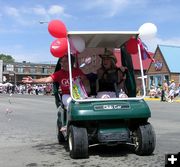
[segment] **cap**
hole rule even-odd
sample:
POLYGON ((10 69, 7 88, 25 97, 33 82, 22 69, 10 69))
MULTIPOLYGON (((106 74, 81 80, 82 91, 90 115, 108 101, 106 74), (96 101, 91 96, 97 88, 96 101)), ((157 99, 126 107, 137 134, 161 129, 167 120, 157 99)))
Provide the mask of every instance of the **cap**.
POLYGON ((171 81, 172 82, 174 82, 173 78, 171 81))
POLYGON ((103 59, 104 58, 109 58, 113 59, 114 62, 117 63, 117 60, 112 51, 108 50, 106 50, 103 55, 101 55, 99 56, 103 59))

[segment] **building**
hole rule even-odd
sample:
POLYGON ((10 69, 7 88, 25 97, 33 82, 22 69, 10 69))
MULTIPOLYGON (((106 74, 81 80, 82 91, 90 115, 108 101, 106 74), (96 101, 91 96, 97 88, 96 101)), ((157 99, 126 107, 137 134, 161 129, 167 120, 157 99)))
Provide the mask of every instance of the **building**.
POLYGON ((3 67, 2 74, 4 79, 2 80, 5 82, 9 82, 13 84, 18 85, 22 83, 21 81, 23 77, 30 76, 33 78, 39 78, 49 76, 52 72, 53 74, 56 64, 47 64, 33 63, 22 61, 24 62, 7 63, 3 63, 3 67))
POLYGON ((167 80, 168 84, 169 82, 169 81, 173 79, 177 86, 180 82, 180 67, 179 63, 180 57, 180 46, 159 45, 158 45, 155 52, 154 56, 155 62, 152 62, 150 65, 148 70, 147 71, 147 81, 148 89, 150 89, 150 86, 154 84, 157 87, 163 84, 163 80, 167 80))

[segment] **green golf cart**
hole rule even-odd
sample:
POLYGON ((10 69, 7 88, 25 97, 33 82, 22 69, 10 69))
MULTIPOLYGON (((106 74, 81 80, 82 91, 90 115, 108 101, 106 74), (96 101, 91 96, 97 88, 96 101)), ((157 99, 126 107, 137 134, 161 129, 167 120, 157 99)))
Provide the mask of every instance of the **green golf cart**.
MULTIPOLYGON (((146 95, 145 80, 140 49, 139 45, 137 45, 138 49, 138 59, 135 61, 139 61, 141 69, 140 69, 141 77, 139 77, 141 81, 143 93, 141 96, 137 96, 136 79, 135 77, 133 64, 132 55, 127 52, 125 44, 131 37, 137 38, 139 33, 136 31, 70 31, 68 34, 68 38, 75 37, 81 37, 85 42, 85 50, 76 57, 80 63, 77 63, 80 67, 83 60, 83 55, 90 54, 97 58, 98 54, 98 50, 95 55, 95 49, 103 50, 106 48, 111 49, 115 48, 119 50, 120 54, 121 65, 127 68, 125 84, 128 98, 118 98, 120 97, 102 99, 96 97, 96 81, 97 77, 94 68, 86 68, 86 74, 89 79, 91 91, 88 98, 78 98, 73 97, 73 91, 72 70, 71 63, 69 63, 70 89, 72 100, 70 103, 67 111, 64 107, 61 100, 61 95, 58 91, 58 84, 54 82, 54 89, 56 89, 54 94, 56 98, 56 104, 58 108, 57 131, 57 135, 59 143, 68 142, 69 147, 70 157, 77 159, 78 158, 88 158, 88 148, 92 145, 97 144, 112 145, 124 144, 131 145, 134 152, 138 155, 150 155, 154 152, 156 142, 154 129, 148 120, 151 116, 150 110, 147 104, 143 99, 146 95)), ((71 62, 71 55, 70 43, 68 43, 68 52, 69 62, 71 62)), ((56 71, 60 69, 58 61, 56 71)))

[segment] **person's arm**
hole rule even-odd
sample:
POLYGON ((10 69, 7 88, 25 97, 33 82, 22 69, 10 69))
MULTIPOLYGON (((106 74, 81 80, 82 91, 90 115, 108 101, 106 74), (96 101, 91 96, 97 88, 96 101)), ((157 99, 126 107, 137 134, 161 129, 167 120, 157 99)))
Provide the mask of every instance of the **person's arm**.
POLYGON ((169 86, 169 89, 172 89, 172 82, 169 86))
POLYGON ((23 77, 22 82, 25 83, 52 83, 53 81, 52 77, 50 76, 44 78, 34 79, 32 77, 28 76, 29 77, 23 77))
POLYGON ((90 93, 90 86, 88 78, 84 75, 81 75, 81 80, 88 94, 90 93))

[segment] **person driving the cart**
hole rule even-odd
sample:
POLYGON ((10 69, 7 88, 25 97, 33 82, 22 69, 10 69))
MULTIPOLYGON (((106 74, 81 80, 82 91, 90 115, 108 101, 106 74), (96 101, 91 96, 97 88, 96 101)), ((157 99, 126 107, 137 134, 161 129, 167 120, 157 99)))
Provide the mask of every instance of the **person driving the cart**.
MULTIPOLYGON (((22 80, 23 83, 49 83, 58 82, 61 88, 62 94, 62 100, 63 104, 67 109, 68 105, 72 99, 70 95, 70 86, 69 75, 68 58, 67 54, 62 57, 60 62, 61 68, 61 69, 55 72, 49 76, 47 77, 36 79, 31 78, 33 77, 27 76, 29 77, 24 77, 22 80)), ((86 77, 82 71, 78 68, 75 68, 74 65, 74 58, 71 54, 71 58, 72 62, 71 63, 73 68, 72 69, 72 79, 74 80, 78 78, 80 78, 84 85, 88 85, 88 81, 86 77)))
MULTIPOLYGON (((119 68, 116 66, 117 60, 112 51, 108 50, 106 50, 104 54, 99 56, 102 58, 102 67, 97 71, 98 79, 98 84, 99 86, 97 96, 99 98, 107 98, 120 97, 120 95, 121 93, 126 91, 125 85, 126 73, 126 68, 122 66, 122 67, 119 68)), ((125 97, 127 97, 124 93, 125 97)))

